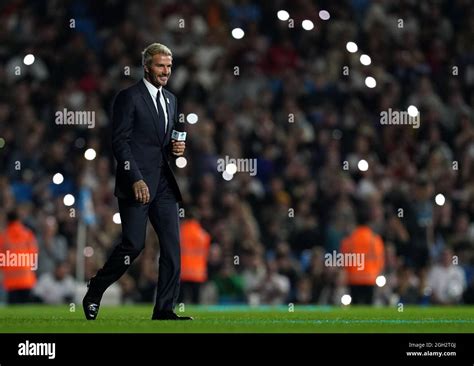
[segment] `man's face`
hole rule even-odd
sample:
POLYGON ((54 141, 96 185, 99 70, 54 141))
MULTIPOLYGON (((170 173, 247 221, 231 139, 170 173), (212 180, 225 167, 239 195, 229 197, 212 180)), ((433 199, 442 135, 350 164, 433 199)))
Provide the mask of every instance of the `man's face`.
POLYGON ((157 54, 153 56, 153 57, 150 63, 146 68, 149 74, 149 81, 157 87, 164 86, 166 85, 171 74, 172 62, 172 57, 167 55, 161 54, 157 54))

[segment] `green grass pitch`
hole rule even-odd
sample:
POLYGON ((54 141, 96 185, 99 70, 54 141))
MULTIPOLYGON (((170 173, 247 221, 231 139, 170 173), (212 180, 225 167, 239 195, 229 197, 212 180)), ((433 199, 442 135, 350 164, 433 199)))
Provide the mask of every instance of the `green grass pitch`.
POLYGON ((182 322, 170 321, 150 321, 152 305, 149 305, 130 305, 114 307, 102 306, 97 321, 85 321, 81 305, 72 310, 69 305, 59 306, 32 305, 16 306, 4 306, 0 308, 0 333, 185 333, 474 333, 474 307, 459 306, 455 307, 427 307, 405 306, 402 312, 396 307, 335 307, 295 306, 293 313, 286 307, 206 306, 186 306, 185 311, 177 314, 193 316, 195 320, 182 322))

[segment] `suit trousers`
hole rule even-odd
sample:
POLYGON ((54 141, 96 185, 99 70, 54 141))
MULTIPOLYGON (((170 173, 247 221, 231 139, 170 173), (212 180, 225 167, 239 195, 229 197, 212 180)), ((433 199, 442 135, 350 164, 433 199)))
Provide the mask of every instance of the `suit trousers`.
POLYGON ((122 232, 121 241, 115 247, 105 264, 90 281, 89 292, 92 297, 101 298, 106 289, 123 275, 135 258, 141 253, 145 244, 147 223, 149 219, 159 239, 160 249, 158 280, 154 313, 161 311, 170 311, 174 309, 179 293, 180 267, 180 249, 178 203, 169 183, 166 170, 162 170, 160 180, 156 194, 152 195, 148 204, 139 203, 134 198, 118 200, 122 226, 122 232))

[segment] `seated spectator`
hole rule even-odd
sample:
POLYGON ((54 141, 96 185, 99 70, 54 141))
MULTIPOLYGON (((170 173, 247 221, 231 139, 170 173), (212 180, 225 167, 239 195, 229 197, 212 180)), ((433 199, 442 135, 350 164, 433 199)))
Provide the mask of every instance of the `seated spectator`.
POLYGON ((52 273, 48 272, 41 275, 33 291, 34 296, 42 302, 49 304, 61 304, 73 302, 76 287, 74 280, 70 273, 70 265, 66 262, 59 262, 52 273))
POLYGON ((275 305, 284 304, 288 296, 290 289, 290 282, 287 276, 282 275, 277 272, 277 264, 273 259, 266 262, 266 271, 264 276, 259 281, 255 283, 253 287, 247 288, 247 296, 251 305, 257 305, 262 304, 275 305))
POLYGON ((220 304, 233 303, 241 303, 245 301, 243 278, 236 272, 234 267, 231 262, 225 262, 222 267, 219 273, 214 276, 213 280, 215 284, 217 290, 218 296, 218 301, 220 304))
POLYGON ((38 273, 40 275, 44 273, 53 272, 55 268, 55 263, 65 261, 67 258, 67 242, 64 236, 60 235, 58 232, 58 226, 57 219, 53 216, 46 216, 42 222, 40 235, 38 237, 39 256, 38 273))
POLYGON ((442 254, 440 264, 437 264, 432 267, 428 274, 428 285, 431 289, 432 293, 431 298, 432 303, 436 304, 447 305, 457 304, 461 301, 462 295, 466 287, 466 282, 465 275, 461 267, 453 264, 453 252, 449 249, 445 249, 442 254))

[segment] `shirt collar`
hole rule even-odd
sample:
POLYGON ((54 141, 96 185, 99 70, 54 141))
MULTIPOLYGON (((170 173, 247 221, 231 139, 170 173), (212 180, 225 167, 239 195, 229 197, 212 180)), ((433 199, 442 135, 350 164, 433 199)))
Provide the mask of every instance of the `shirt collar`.
POLYGON ((161 88, 156 88, 154 85, 144 78, 143 79, 145 85, 149 91, 152 96, 156 99, 158 92, 158 90, 162 90, 162 86, 159 87, 161 88))

